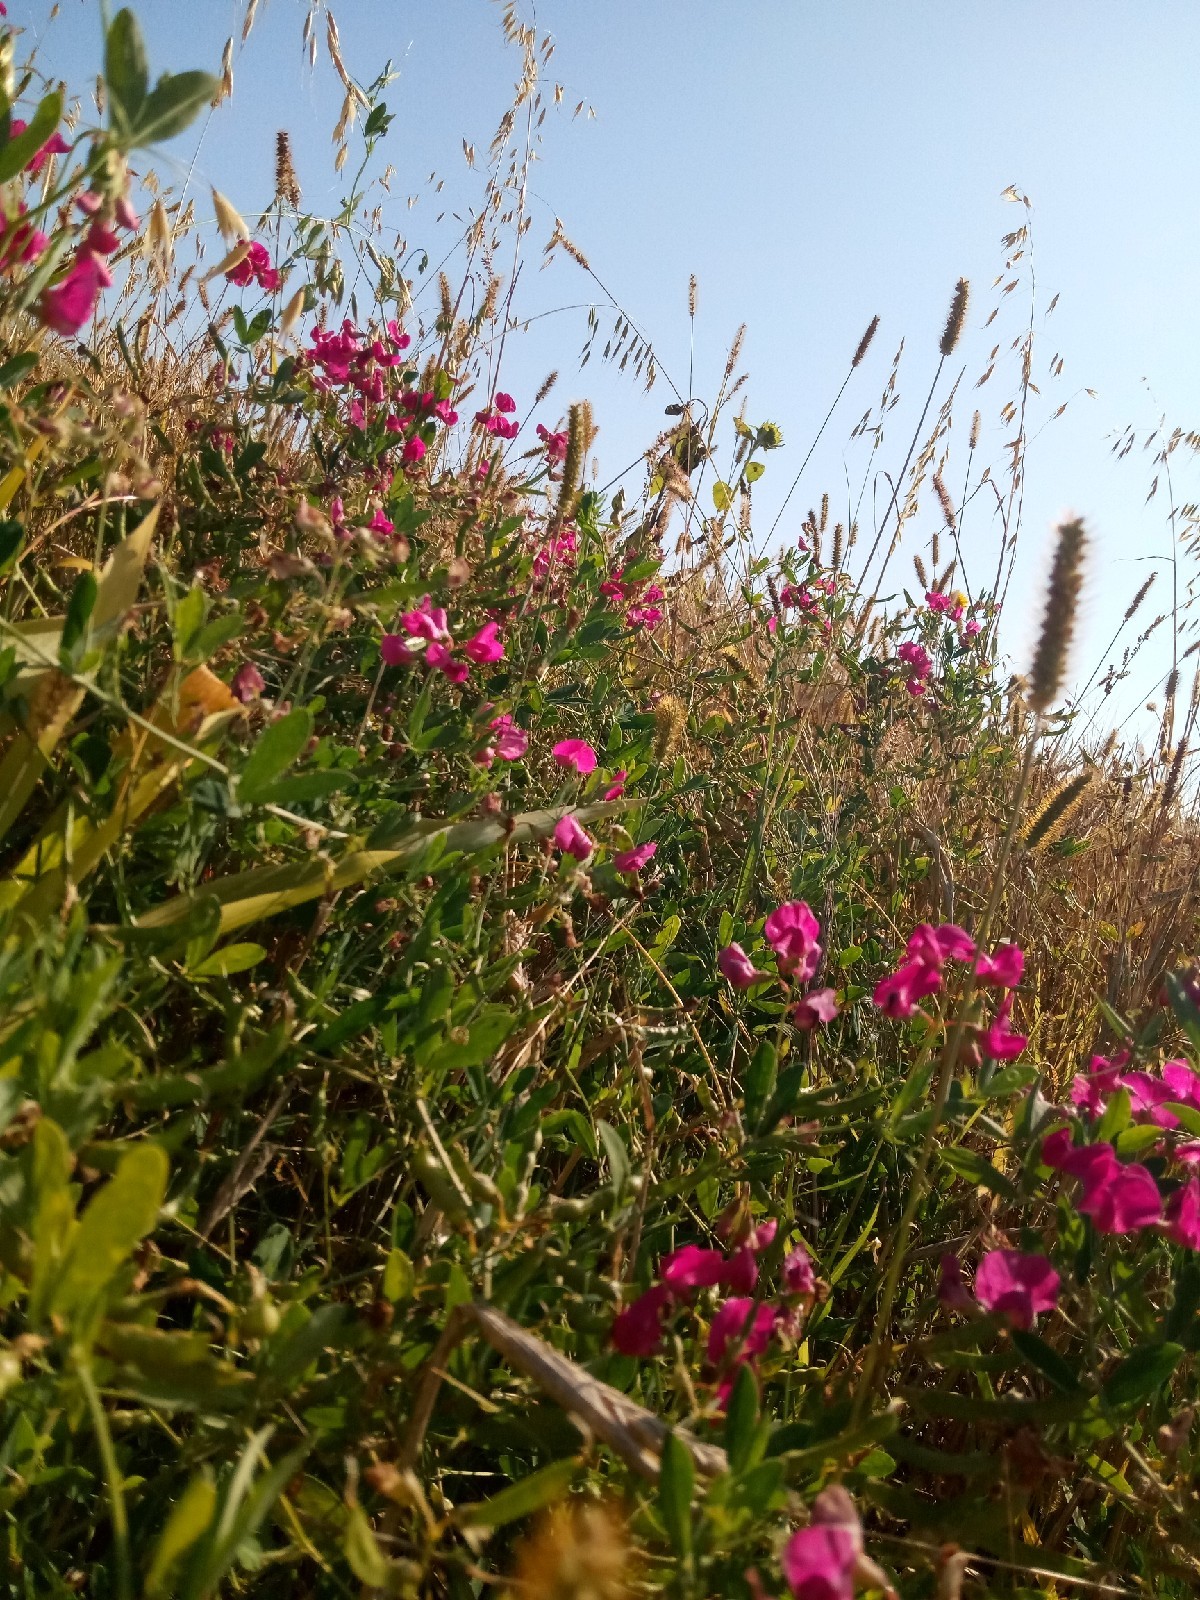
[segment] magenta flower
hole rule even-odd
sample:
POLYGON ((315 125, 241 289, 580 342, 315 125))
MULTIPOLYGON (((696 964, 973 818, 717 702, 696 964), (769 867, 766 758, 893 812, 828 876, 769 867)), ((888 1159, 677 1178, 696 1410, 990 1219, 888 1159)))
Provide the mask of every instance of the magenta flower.
POLYGON ((423 659, 429 667, 440 670, 449 681, 456 684, 464 683, 469 675, 468 663, 455 660, 447 646, 439 642, 427 644, 423 659))
POLYGON ((963 1280, 960 1263, 957 1257, 950 1252, 941 1256, 937 1294, 939 1302, 944 1308, 962 1311, 969 1311, 974 1309, 976 1303, 970 1294, 963 1280))
POLYGON ((929 924, 919 924, 909 939, 906 949, 907 958, 940 969, 946 960, 969 961, 976 955, 976 944, 960 926, 950 923, 935 927, 929 924))
MULTIPOLYGON (((64 154, 69 152, 70 146, 56 130, 46 142, 35 153, 26 164, 26 170, 36 177, 50 155, 64 154)), ((14 118, 10 122, 9 139, 14 139, 27 130, 28 125, 24 119, 14 118)), ((7 15, 7 9, 2 14, 7 15)))
POLYGON ((614 782, 605 791, 603 797, 605 802, 623 797, 627 775, 627 771, 621 768, 614 776, 614 782))
POLYGON ((1170 1091, 1170 1097, 1174 1102, 1200 1109, 1200 1077, 1184 1060, 1171 1060, 1164 1063, 1162 1070, 1162 1079, 1170 1091))
POLYGON ((618 871, 625 873, 638 872, 656 854, 657 846, 656 842, 648 842, 616 854, 613 859, 613 864, 618 871))
POLYGON ((407 637, 397 634, 384 634, 381 639, 380 646, 381 657, 386 665, 395 666, 413 660, 407 637))
POLYGON ((812 1507, 813 1523, 793 1533, 782 1553, 781 1569, 795 1600, 854 1600, 855 1570, 863 1551, 861 1526, 848 1493, 839 1486, 831 1486, 818 1496, 812 1507))
POLYGON ((937 968, 918 961, 907 961, 895 972, 877 984, 873 993, 873 1001, 887 1016, 897 1019, 911 1018, 921 1000, 938 991, 942 983, 941 975, 937 968))
POLYGON ((827 987, 810 991, 801 997, 792 1014, 793 1025, 804 1031, 810 1031, 819 1025, 827 1024, 836 1018, 839 1013, 835 990, 827 987))
POLYGON ((593 747, 582 739, 566 739, 555 744, 552 750, 553 759, 559 766, 572 767, 579 775, 585 775, 593 771, 597 763, 597 754, 593 747))
POLYGON ((978 620, 972 619, 965 624, 964 631, 964 635, 968 638, 975 638, 982 630, 982 625, 978 620))
POLYGON ((660 1281, 674 1294, 681 1295, 697 1289, 714 1286, 722 1282, 726 1268, 726 1258, 722 1252, 692 1244, 684 1246, 663 1258, 659 1270, 660 1281))
POLYGON ((975 1297, 986 1310, 1003 1315, 1019 1328, 1029 1330, 1040 1313, 1053 1310, 1057 1303, 1060 1284, 1059 1274, 1044 1256, 999 1249, 987 1252, 980 1261, 975 1278, 975 1297))
POLYGON ((247 704, 260 696, 265 686, 265 681, 258 669, 250 662, 246 662, 238 670, 231 683, 231 692, 242 704, 247 704))
POLYGON ((1023 1052, 1028 1043, 1027 1037, 1010 1031, 1008 1024, 1012 1006, 1012 994, 1006 994, 992 1022, 980 1039, 980 1048, 986 1057, 997 1060, 1013 1060, 1023 1052))
POLYGON ((798 1246, 785 1257, 782 1266, 782 1278, 785 1292, 794 1295, 807 1295, 815 1292, 815 1277, 810 1257, 803 1246, 798 1246))
POLYGON ((1014 944, 1007 943, 998 946, 990 957, 981 951, 975 964, 976 977, 980 983, 1008 989, 1016 987, 1023 977, 1024 955, 1020 947, 1014 944))
POLYGON ((414 435, 407 440, 401 452, 400 460, 405 465, 414 465, 420 463, 426 455, 426 446, 423 440, 414 435))
POLYGON ((512 396, 504 392, 497 392, 493 402, 496 410, 504 414, 512 413, 516 408, 516 402, 512 396))
POLYGON ((781 973, 806 983, 814 974, 821 958, 819 922, 805 901, 784 902, 767 917, 764 926, 765 937, 776 954, 781 973))
POLYGON ((1171 1194, 1166 1207, 1166 1231, 1169 1238, 1175 1243, 1189 1249, 1200 1250, 1200 1178, 1193 1176, 1186 1185, 1171 1194))
POLYGON ((1166 1128, 1173 1128, 1179 1126, 1179 1119, 1175 1114, 1165 1109, 1164 1102, 1173 1099, 1172 1091, 1165 1082, 1152 1077, 1148 1072, 1138 1070, 1121 1074, 1119 1084, 1130 1096, 1131 1108, 1136 1118, 1166 1128))
POLYGON ((423 638, 430 642, 452 643, 447 623, 447 615, 444 608, 432 606, 430 597, 427 593, 418 603, 417 608, 401 615, 399 624, 410 636, 423 638))
POLYGON ((671 1299, 670 1291, 662 1286, 655 1286, 642 1295, 620 1312, 614 1320, 610 1334, 613 1345, 622 1354, 638 1357, 650 1357, 657 1353, 661 1345, 663 1330, 663 1314, 671 1299))
POLYGON ((756 1310, 753 1298, 736 1296, 727 1299, 717 1311, 710 1329, 707 1347, 708 1360, 715 1366, 723 1365, 728 1354, 736 1349, 739 1363, 762 1354, 769 1344, 776 1320, 776 1310, 770 1305, 759 1305, 756 1310))
POLYGON ((568 435, 566 431, 551 432, 544 425, 539 423, 536 430, 537 436, 544 443, 547 458, 552 461, 560 461, 565 459, 568 446, 568 435))
POLYGON ((740 990, 746 989, 756 982, 769 978, 770 974, 755 968, 741 946, 735 942, 726 946, 718 953, 717 964, 720 971, 733 987, 740 990))
POLYGON ((1085 1181, 1084 1193, 1076 1204, 1079 1212, 1090 1217, 1100 1233, 1123 1234, 1137 1231, 1160 1220, 1162 1213, 1162 1200, 1153 1176, 1144 1165, 1133 1163, 1108 1172, 1103 1178, 1085 1181))
POLYGON ((553 837, 556 844, 561 851, 583 862, 591 855, 594 848, 593 842, 586 833, 573 815, 568 814, 561 817, 555 827, 553 837))
POLYGON ((1086 1189, 1103 1184, 1119 1170, 1120 1165, 1113 1146, 1105 1142, 1074 1148, 1069 1130, 1063 1129, 1045 1137, 1042 1148, 1042 1159, 1046 1165, 1078 1179, 1086 1189))
POLYGON ((528 734, 516 725, 510 713, 504 713, 491 721, 489 726, 497 735, 495 742, 496 753, 502 760, 513 761, 519 759, 526 753, 529 742, 528 734))
POLYGON ((475 633, 463 646, 464 652, 471 660, 480 665, 491 664, 504 658, 504 646, 499 637, 499 631, 497 622, 488 622, 475 633))
POLYGON ((39 313, 43 323, 63 336, 75 335, 92 316, 101 290, 111 285, 112 277, 102 257, 89 250, 81 250, 76 256, 66 278, 43 291, 39 304, 39 313))
POLYGON ((732 1253, 725 1263, 721 1281, 723 1286, 735 1294, 744 1295, 752 1293, 758 1278, 758 1264, 755 1250, 748 1242, 732 1253))

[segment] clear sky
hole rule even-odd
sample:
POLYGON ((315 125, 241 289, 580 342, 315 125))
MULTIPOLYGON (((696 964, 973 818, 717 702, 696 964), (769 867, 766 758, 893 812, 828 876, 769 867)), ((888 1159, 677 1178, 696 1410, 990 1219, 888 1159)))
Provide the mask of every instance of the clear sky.
MULTIPOLYGON (((1200 62, 1200 5, 1191 0, 1010 0, 1001 7, 947 0, 538 0, 535 20, 558 44, 544 81, 565 85, 564 106, 548 116, 532 189, 534 221, 520 304, 527 314, 592 300, 595 288, 569 264, 538 275, 535 261, 557 214, 682 388, 688 370, 687 280, 697 274, 696 393, 713 391, 733 328, 745 320, 751 420, 778 420, 788 441, 756 491, 756 522, 771 517, 839 383, 865 324, 878 312, 882 330, 792 503, 799 516, 826 488, 841 505, 866 465, 849 429, 878 395, 900 337, 908 342, 884 463, 898 467, 936 361, 936 345, 955 278, 964 273, 975 289, 968 332, 955 365, 966 367, 959 453, 973 405, 983 408, 985 444, 998 466, 1011 431, 996 414, 1013 389, 1011 368, 971 395, 993 342, 1014 338, 1028 309, 1022 284, 985 329, 1002 263, 1000 235, 1020 225, 1023 209, 1000 198, 1011 183, 1031 197, 1038 290, 1035 429, 1065 400, 1069 409, 1039 436, 1030 453, 1024 553, 1006 641, 1020 667, 1039 602, 1050 525, 1066 507, 1085 514, 1097 539, 1079 667, 1086 676, 1152 561, 1170 550, 1165 493, 1143 505, 1154 472, 1140 452, 1115 465, 1110 442, 1127 422, 1145 431, 1162 414, 1187 430, 1200 327, 1196 63, 1200 62), (1053 355, 1065 358, 1062 377, 1044 382, 1053 355), (570 118, 582 98, 597 115, 570 118)), ((400 76, 385 98, 396 116, 384 157, 397 167, 393 225, 437 257, 439 210, 477 198, 482 181, 463 162, 462 138, 485 151, 517 72, 491 0, 342 0, 334 7, 349 70, 365 83, 389 56, 400 76), (436 198, 424 183, 435 167, 447 186, 436 198)), ((340 91, 323 47, 311 71, 299 42, 307 0, 262 0, 249 43, 236 55, 234 96, 202 129, 178 139, 159 169, 179 182, 190 170, 200 206, 212 181, 249 215, 271 199, 274 130, 291 130, 306 207, 331 212, 343 188, 329 156, 340 91)), ((563 372, 555 398, 594 397, 603 473, 616 474, 653 438, 670 395, 661 384, 650 397, 593 362, 578 374, 583 312, 547 317, 507 358, 503 383, 525 398, 551 365, 563 372)), ((240 26, 244 0, 139 0, 153 68, 217 67, 224 42, 240 26)), ((14 0, 9 13, 42 40, 42 66, 81 86, 100 55, 97 0, 63 0, 55 22, 42 0, 14 0)), ((997 534, 980 498, 967 523, 971 570, 991 573, 997 534)), ((1123 712, 1159 689, 1171 657, 1159 649, 1121 701, 1123 712)), ((915 528, 927 534, 935 518, 931 494, 915 528)), ((1181 465, 1178 499, 1200 498, 1181 465)))

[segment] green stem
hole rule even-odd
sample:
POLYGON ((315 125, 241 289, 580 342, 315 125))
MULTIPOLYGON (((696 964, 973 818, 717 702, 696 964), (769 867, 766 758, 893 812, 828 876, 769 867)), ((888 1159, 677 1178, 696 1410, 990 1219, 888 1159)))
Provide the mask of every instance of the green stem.
POLYGON ((123 1488, 123 1480, 106 1414, 94 1381, 87 1354, 77 1350, 74 1359, 75 1369, 87 1403, 104 1471, 115 1550, 116 1587, 119 1600, 133 1600, 133 1582, 128 1521, 123 1488))

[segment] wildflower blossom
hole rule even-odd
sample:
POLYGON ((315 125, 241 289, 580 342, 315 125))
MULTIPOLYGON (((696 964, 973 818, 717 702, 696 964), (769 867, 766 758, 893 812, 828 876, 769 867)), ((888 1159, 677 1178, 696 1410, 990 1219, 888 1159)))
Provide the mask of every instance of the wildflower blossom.
POLYGON ((255 281, 264 290, 272 292, 279 288, 281 280, 279 270, 271 266, 269 252, 261 242, 255 240, 249 244, 246 255, 234 266, 225 273, 226 280, 237 286, 244 287, 255 281))
POLYGON ((992 1022, 980 1039, 980 1047, 984 1055, 990 1059, 1006 1061, 1016 1059, 1024 1050, 1028 1043, 1027 1037, 1011 1031, 1008 1026, 1012 1005, 1012 995, 1007 993, 992 1022))
POLYGON ((985 1309, 1005 1316, 1018 1328, 1030 1330, 1039 1314, 1053 1310, 1056 1305, 1061 1281, 1058 1273, 1044 1256, 1003 1249, 988 1251, 981 1259, 975 1276, 975 1297, 985 1309))
POLYGON ((43 291, 39 304, 39 313, 43 323, 63 336, 75 335, 92 316, 101 290, 111 286, 112 278, 104 259, 93 251, 83 249, 78 252, 68 273, 61 281, 43 291))
POLYGON ((426 446, 423 440, 418 437, 414 436, 407 440, 401 452, 400 461, 406 465, 416 465, 422 461, 426 453, 426 446))
POLYGON ((690 1291, 721 1284, 726 1270, 726 1258, 723 1252, 691 1244, 682 1247, 664 1257, 659 1270, 660 1281, 675 1295, 684 1294, 690 1291))
POLYGON ((613 857, 613 864, 618 871, 626 873, 640 871, 656 853, 657 844, 651 841, 618 853, 613 857))
POLYGON ((610 1336, 614 1346, 622 1354, 638 1357, 650 1357, 657 1353, 661 1345, 663 1333, 663 1315, 671 1300, 671 1292, 665 1286, 657 1285, 640 1296, 618 1314, 613 1323, 610 1336))
POLYGON ((976 960, 974 968, 977 980, 983 984, 1010 989, 1018 986, 1023 975, 1024 953, 1018 945, 1008 943, 997 946, 991 957, 981 951, 976 960))
POLYGON ((1108 1172, 1103 1178, 1084 1183, 1084 1192, 1076 1203, 1079 1213, 1090 1217, 1097 1231, 1102 1233, 1123 1234, 1137 1231, 1158 1221, 1162 1214, 1162 1200, 1155 1180, 1147 1168, 1140 1164, 1132 1163, 1108 1172))
POLYGON ((769 978, 769 974, 754 967, 741 945, 735 942, 726 946, 718 953, 717 964, 723 976, 737 989, 746 989, 756 982, 769 978))
POLYGON ((582 739, 566 739, 555 744, 552 750, 553 759, 560 766, 573 768, 579 775, 585 775, 593 771, 597 763, 597 754, 593 747, 582 739))
POLYGON ((628 774, 624 768, 614 773, 614 781, 604 792, 603 798, 606 802, 623 797, 626 779, 628 774))
POLYGON ((782 1267, 783 1285, 786 1293, 796 1295, 807 1295, 815 1292, 815 1279, 811 1259, 802 1245, 790 1252, 784 1259, 782 1267))
POLYGON ((499 637, 498 623, 488 621, 463 646, 464 652, 478 665, 491 664, 504 658, 504 646, 499 637))
POLYGON ((809 1031, 823 1024, 827 1024, 836 1018, 839 1013, 835 990, 827 987, 810 991, 801 997, 792 1014, 793 1024, 802 1031, 809 1031))
POLYGON ((469 675, 469 664, 455 659, 445 644, 435 642, 428 645, 424 653, 424 661, 431 668, 440 670, 449 681, 456 684, 464 683, 469 675))
POLYGON ((776 1320, 776 1312, 773 1306, 762 1304, 756 1308, 752 1297, 734 1296, 725 1301, 715 1315, 710 1330, 707 1347, 708 1360, 715 1366, 722 1365, 731 1351, 736 1349, 738 1362, 763 1354, 770 1342, 776 1320))
POLYGON ((243 704, 247 704, 260 696, 265 686, 265 680, 252 662, 246 662, 236 672, 230 686, 232 694, 243 704))
POLYGON ((956 1256, 951 1253, 945 1253, 940 1260, 937 1295, 939 1302, 944 1308, 964 1311, 971 1311, 976 1304, 963 1280, 960 1262, 956 1256))
POLYGON ((573 815, 568 814, 560 818, 554 829, 554 840, 559 849, 581 861, 585 860, 593 853, 594 844, 573 815))
POLYGON ((1186 1185, 1171 1194, 1166 1207, 1166 1231, 1169 1238, 1175 1243, 1189 1249, 1200 1250, 1200 1178, 1192 1177, 1186 1185))
POLYGON ((819 922, 805 901, 784 902, 767 916, 764 926, 765 937, 776 954, 781 973, 802 982, 808 981, 816 971, 821 955, 819 922))
POLYGON ((942 984, 941 972, 936 968, 918 960, 905 961, 895 972, 879 982, 873 992, 873 1002, 887 1015, 895 1019, 907 1019, 913 1016, 920 1001, 939 990, 942 984))
POLYGON ((834 1485, 818 1496, 813 1506, 813 1522, 793 1534, 784 1548, 781 1558, 781 1569, 795 1600, 853 1600, 855 1585, 854 1574, 863 1550, 861 1527, 847 1491, 834 1485))
POLYGON ((568 435, 566 431, 550 431, 542 424, 538 424, 536 431, 538 437, 544 444, 547 458, 552 461, 561 461, 565 459, 568 447, 568 435))
POLYGON ((976 955, 976 945, 967 933, 956 924, 948 923, 937 926, 919 923, 910 937, 906 949, 906 957, 940 969, 946 960, 969 961, 976 955))

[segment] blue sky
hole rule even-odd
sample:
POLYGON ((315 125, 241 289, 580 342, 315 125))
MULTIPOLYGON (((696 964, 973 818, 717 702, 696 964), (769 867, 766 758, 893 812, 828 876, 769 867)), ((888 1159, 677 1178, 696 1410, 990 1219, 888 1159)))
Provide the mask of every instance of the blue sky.
MULTIPOLYGON (((1011 183, 1030 195, 1040 307, 1061 296, 1051 319, 1039 318, 1034 429, 1064 400, 1068 411, 1040 434, 1029 456, 1024 546, 1005 643, 1020 667, 1038 608, 1052 522, 1067 507, 1085 514, 1096 536, 1079 670, 1086 677, 1132 592, 1169 545, 1164 498, 1143 506, 1153 472, 1141 455, 1113 464, 1110 439, 1127 422, 1144 430, 1163 413, 1186 429, 1200 326, 1196 63, 1200 58, 1200 8, 1191 0, 1014 0, 993 9, 956 0, 589 0, 539 0, 535 20, 558 45, 544 81, 564 84, 564 107, 549 114, 532 186, 531 258, 519 291, 526 314, 590 300, 596 291, 569 263, 539 275, 536 258, 557 214, 682 387, 688 371, 687 279, 697 273, 696 392, 714 389, 732 331, 745 320, 751 420, 778 420, 788 441, 756 491, 756 521, 766 527, 840 381, 864 325, 878 312, 882 329, 791 506, 799 515, 827 488, 837 506, 866 465, 848 431, 879 393, 899 338, 907 338, 899 406, 888 428, 885 462, 898 467, 936 361, 936 344, 955 279, 965 273, 976 292, 958 363, 967 372, 955 450, 961 452, 973 404, 983 408, 985 445, 998 465, 1010 431, 995 414, 1014 387, 1000 374, 974 396, 968 393, 998 338, 1008 345, 1027 312, 1022 289, 1008 297, 993 328, 983 328, 1001 263, 1000 238, 1023 218, 1000 194, 1011 183), (1042 383, 1051 355, 1065 358, 1062 377, 1042 383), (597 115, 570 119, 581 98, 597 115)), ((481 184, 462 159, 462 138, 485 151, 518 69, 490 0, 343 0, 335 9, 348 68, 366 82, 389 56, 400 77, 386 97, 396 117, 384 156, 399 169, 390 221, 434 256, 450 225, 437 210, 470 204, 481 184), (437 198, 422 186, 435 167, 447 186, 437 198)), ((249 215, 271 198, 274 130, 291 131, 306 207, 332 212, 343 187, 332 168, 329 136, 341 94, 323 47, 311 71, 299 43, 305 0, 262 0, 251 39, 236 60, 234 99, 157 163, 164 179, 192 177, 200 205, 212 181, 249 215)), ((554 398, 594 397, 603 475, 616 474, 653 438, 670 395, 661 384, 650 397, 597 363, 577 373, 583 313, 549 316, 505 358, 504 385, 526 396, 551 365, 563 372, 554 398)), ((153 68, 215 67, 244 7, 232 0, 140 0, 153 68)), ((100 55, 97 0, 64 0, 53 24, 46 4, 9 7, 42 41, 42 67, 82 86, 100 55)), ((983 514, 967 524, 968 567, 981 575, 994 565, 995 529, 983 514)), ((1170 656, 1159 649, 1121 701, 1123 713, 1160 687, 1170 656)), ((913 548, 935 522, 931 495, 914 525, 913 548)))

